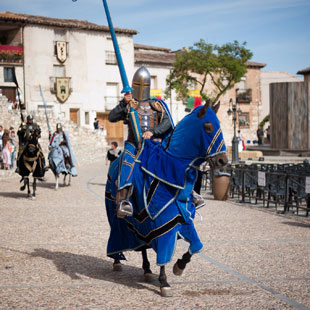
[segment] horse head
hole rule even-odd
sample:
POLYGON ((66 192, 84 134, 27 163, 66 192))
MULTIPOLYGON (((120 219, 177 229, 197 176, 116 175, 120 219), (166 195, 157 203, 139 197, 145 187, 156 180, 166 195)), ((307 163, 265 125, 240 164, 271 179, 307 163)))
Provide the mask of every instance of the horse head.
POLYGON ((226 154, 226 147, 220 125, 219 121, 216 115, 220 105, 220 103, 211 107, 210 100, 204 105, 198 107, 180 121, 176 127, 171 137, 169 144, 167 148, 167 152, 179 158, 190 160, 196 160, 201 162, 206 160, 209 162, 211 169, 220 169, 226 166, 228 162, 226 154))
POLYGON ((39 144, 38 139, 39 141, 40 131, 37 129, 35 129, 30 135, 28 141, 27 147, 25 151, 25 154, 27 154, 27 156, 34 157, 36 156, 38 151, 39 151, 39 144))

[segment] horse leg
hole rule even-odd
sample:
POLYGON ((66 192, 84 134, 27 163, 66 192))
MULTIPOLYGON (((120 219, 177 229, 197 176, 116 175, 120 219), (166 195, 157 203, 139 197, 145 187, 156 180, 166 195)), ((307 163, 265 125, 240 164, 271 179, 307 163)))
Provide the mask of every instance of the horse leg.
POLYGON ((71 174, 69 174, 68 181, 68 186, 72 185, 71 184, 71 174))
POLYGON ((66 178, 67 174, 64 174, 63 183, 64 187, 66 184, 66 178))
POLYGON ((56 183, 55 186, 55 190, 58 190, 59 184, 59 175, 55 175, 55 179, 56 183))
POLYGON ((36 178, 33 178, 33 191, 32 198, 35 199, 36 197, 36 180, 37 182, 36 178))
POLYGON ((119 259, 114 259, 113 267, 113 271, 122 271, 122 267, 121 263, 119 259))
POLYGON ((173 269, 173 273, 176 275, 181 276, 186 266, 186 264, 190 262, 192 255, 187 251, 182 257, 182 259, 178 259, 176 263, 174 264, 173 269))
POLYGON ((152 275, 152 272, 150 268, 150 263, 147 256, 147 249, 145 248, 143 249, 142 250, 142 254, 143 262, 142 267, 144 271, 144 273, 145 281, 149 281, 152 275))
POLYGON ((28 176, 27 178, 26 176, 25 181, 27 188, 27 196, 29 197, 33 196, 31 194, 30 188, 30 184, 28 176))
POLYGON ((165 266, 160 266, 160 273, 159 278, 161 294, 162 297, 167 297, 171 296, 172 292, 171 293, 171 288, 167 281, 167 277, 165 271, 165 266))

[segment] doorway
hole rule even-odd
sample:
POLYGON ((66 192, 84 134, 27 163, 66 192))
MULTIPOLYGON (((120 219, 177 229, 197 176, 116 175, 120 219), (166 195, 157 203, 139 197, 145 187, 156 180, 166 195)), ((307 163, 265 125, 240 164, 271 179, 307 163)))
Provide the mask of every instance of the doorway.
POLYGON ((100 125, 102 125, 104 129, 107 133, 106 138, 107 143, 110 145, 112 141, 114 141, 118 142, 119 146, 123 146, 124 144, 124 130, 123 121, 115 122, 117 123, 112 123, 108 121, 108 112, 97 112, 96 116, 98 120, 100 125))
POLYGON ((70 120, 74 122, 75 124, 79 124, 79 109, 75 108, 70 108, 70 120))

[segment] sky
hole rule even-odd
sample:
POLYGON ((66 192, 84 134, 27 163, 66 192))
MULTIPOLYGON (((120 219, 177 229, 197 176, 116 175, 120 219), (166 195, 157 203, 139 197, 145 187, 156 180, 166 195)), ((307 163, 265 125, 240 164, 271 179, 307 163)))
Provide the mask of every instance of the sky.
MULTIPOLYGON (((247 42, 246 46, 253 54, 251 61, 267 64, 263 70, 287 72, 295 76, 298 71, 310 66, 310 0, 225 0, 219 1, 208 0, 107 0, 114 27, 138 30, 138 34, 134 36, 134 43, 168 48, 174 51, 187 46, 192 46, 202 38, 208 43, 221 45, 236 40, 240 43, 247 42)), ((102 0, 57 0, 0 0, 0 11, 7 11, 52 17, 85 20, 101 25, 107 25, 106 15, 103 7, 102 0)))

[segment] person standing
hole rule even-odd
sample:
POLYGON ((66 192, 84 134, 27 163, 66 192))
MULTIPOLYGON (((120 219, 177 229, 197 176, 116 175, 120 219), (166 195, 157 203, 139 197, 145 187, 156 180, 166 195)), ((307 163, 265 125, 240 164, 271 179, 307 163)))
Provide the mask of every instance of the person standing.
POLYGON ((3 127, 4 126, 0 125, 0 153, 1 151, 3 146, 2 139, 4 133, 3 128, 3 127))
POLYGON ((11 152, 11 160, 10 169, 12 169, 14 165, 15 153, 16 153, 17 145, 16 139, 15 132, 16 131, 12 130, 10 132, 10 139, 11 149, 12 147, 11 152))
POLYGON ((257 132, 258 143, 260 146, 263 142, 264 133, 261 127, 258 127, 257 132))
POLYGON ((3 165, 5 170, 9 170, 10 169, 11 161, 10 141, 9 132, 8 130, 5 130, 3 135, 2 138, 2 142, 3 146, 2 155, 3 165))
POLYGON ((109 149, 107 153, 107 157, 106 157, 109 162, 110 160, 110 165, 111 165, 113 161, 117 159, 121 153, 121 150, 118 149, 118 143, 115 141, 114 140, 111 144, 111 148, 109 149))
POLYGON ((96 117, 94 120, 93 126, 94 124, 94 129, 97 130, 99 129, 99 122, 96 117))

